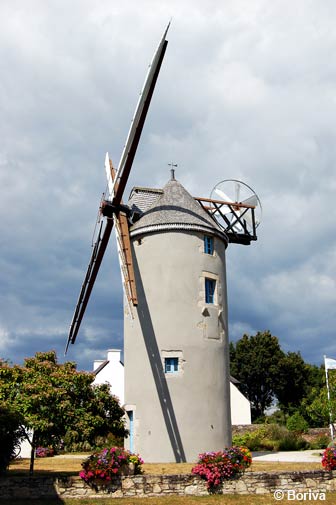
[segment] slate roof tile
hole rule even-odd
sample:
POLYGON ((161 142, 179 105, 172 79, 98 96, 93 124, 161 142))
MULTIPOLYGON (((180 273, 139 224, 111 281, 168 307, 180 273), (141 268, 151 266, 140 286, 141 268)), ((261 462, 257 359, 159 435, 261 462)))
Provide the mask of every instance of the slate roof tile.
POLYGON ((130 229, 131 238, 140 234, 173 229, 179 229, 200 231, 220 236, 223 240, 227 241, 226 235, 210 216, 176 179, 171 179, 162 190, 157 190, 149 188, 134 188, 131 194, 129 204, 135 210, 142 210, 141 218, 133 224, 130 229))

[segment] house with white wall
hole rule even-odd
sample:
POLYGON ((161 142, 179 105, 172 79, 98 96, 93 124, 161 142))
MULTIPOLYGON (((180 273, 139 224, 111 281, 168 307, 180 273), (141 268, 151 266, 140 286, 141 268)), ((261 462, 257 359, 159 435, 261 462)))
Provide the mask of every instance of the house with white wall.
POLYGON ((241 393, 236 384, 240 382, 232 376, 230 376, 230 390, 231 412, 231 419, 232 425, 246 425, 251 424, 251 406, 249 400, 241 393))
MULTIPOLYGON (((118 349, 111 349, 107 351, 106 360, 95 360, 93 364, 93 370, 95 377, 93 384, 98 384, 109 383, 111 393, 119 398, 120 404, 122 407, 124 404, 124 365, 121 360, 121 351, 118 349)), ((236 384, 240 383, 236 379, 231 376, 230 381, 231 409, 231 417, 232 425, 242 425, 251 424, 251 410, 250 403, 244 395, 239 390, 236 384)))
POLYGON ((107 352, 107 356, 106 360, 95 360, 93 364, 93 372, 95 375, 93 385, 108 383, 110 386, 110 392, 118 398, 122 407, 124 404, 124 365, 121 360, 121 353, 120 349, 109 349, 107 352))

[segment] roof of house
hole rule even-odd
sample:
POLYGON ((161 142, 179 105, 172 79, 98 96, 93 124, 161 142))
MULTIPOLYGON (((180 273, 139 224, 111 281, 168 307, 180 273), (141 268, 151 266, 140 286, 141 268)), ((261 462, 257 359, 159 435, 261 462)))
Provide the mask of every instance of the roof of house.
MULTIPOLYGON (((96 376, 105 368, 105 366, 111 362, 110 360, 106 360, 102 362, 92 373, 96 376)), ((123 366, 124 366, 124 364, 120 359, 119 363, 123 366)))
POLYGON ((160 231, 177 230, 182 230, 199 231, 219 236, 227 243, 227 236, 212 218, 175 178, 171 178, 162 190, 153 190, 149 188, 134 188, 130 196, 129 204, 133 210, 141 213, 140 219, 133 224, 130 228, 131 237, 142 234, 160 231))
POLYGON ((109 362, 109 360, 106 360, 102 362, 93 372, 94 375, 96 376, 109 362))

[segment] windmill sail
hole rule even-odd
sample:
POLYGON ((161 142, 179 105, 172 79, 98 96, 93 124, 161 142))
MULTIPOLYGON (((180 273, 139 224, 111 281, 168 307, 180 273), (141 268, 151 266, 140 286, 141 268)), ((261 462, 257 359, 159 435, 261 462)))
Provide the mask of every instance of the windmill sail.
POLYGON ((123 284, 123 288, 131 317, 133 318, 132 305, 137 305, 138 301, 137 296, 134 271, 132 257, 127 217, 120 213, 118 217, 115 216, 115 229, 117 241, 118 256, 123 284))
MULTIPOLYGON (((112 187, 112 181, 109 180, 109 186, 110 198, 115 209, 117 209, 121 202, 139 142, 149 107, 166 49, 168 43, 166 39, 166 35, 169 28, 170 22, 166 29, 155 53, 148 71, 126 141, 124 149, 119 163, 115 181, 112 187)), ((98 273, 111 233, 114 224, 113 219, 107 219, 104 231, 102 237, 99 236, 90 260, 85 278, 80 293, 70 327, 67 345, 66 352, 70 343, 74 343, 90 297, 92 289, 98 273)))
MULTIPOLYGON (((121 212, 118 215, 114 214, 113 219, 114 219, 118 256, 124 292, 130 315, 133 319, 132 305, 137 305, 138 302, 136 288, 134 271, 129 232, 127 216, 121 212)), ((105 168, 107 177, 108 185, 111 189, 112 193, 112 202, 114 197, 114 182, 116 177, 116 173, 112 163, 107 152, 105 160, 105 168)))
POLYGON ((115 192, 114 202, 117 206, 120 203, 129 175, 135 155, 149 107, 164 56, 168 42, 165 38, 170 24, 169 22, 153 58, 148 71, 131 124, 122 155, 117 169, 116 178, 114 185, 114 194, 115 192))
POLYGON ((94 248, 88 266, 86 275, 79 295, 76 307, 70 327, 65 353, 66 353, 70 343, 74 344, 91 294, 92 289, 98 273, 111 233, 113 226, 113 221, 109 219, 106 220, 103 235, 101 235, 103 222, 102 222, 94 248))

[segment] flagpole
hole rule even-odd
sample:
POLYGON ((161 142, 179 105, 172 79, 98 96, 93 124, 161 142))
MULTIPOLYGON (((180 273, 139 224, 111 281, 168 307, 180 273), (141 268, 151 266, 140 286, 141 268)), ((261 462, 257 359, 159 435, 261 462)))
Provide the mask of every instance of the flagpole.
POLYGON ((328 401, 329 409, 329 413, 330 429, 332 442, 334 439, 334 432, 333 419, 332 412, 330 395, 330 391, 328 377, 328 369, 326 363, 326 355, 324 355, 325 369, 326 380, 327 392, 328 401))

